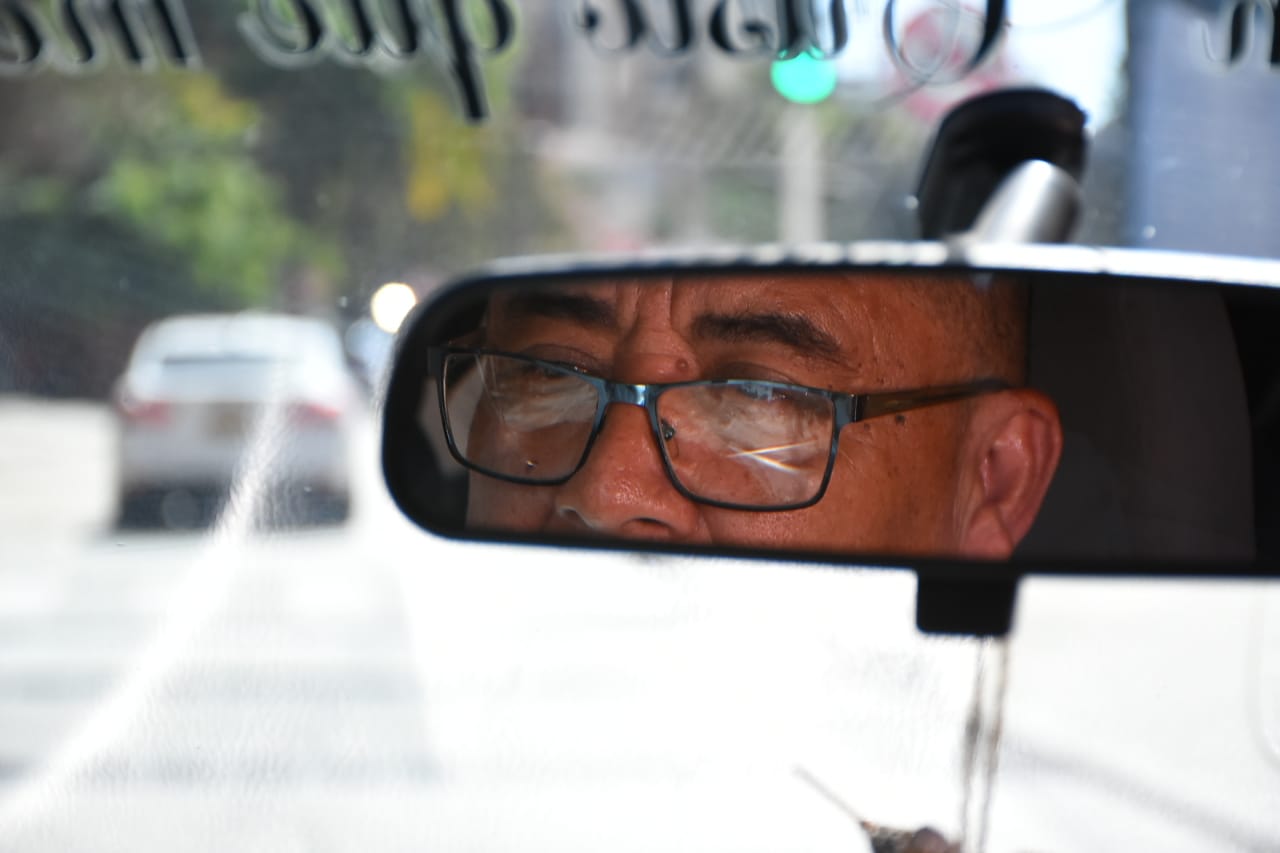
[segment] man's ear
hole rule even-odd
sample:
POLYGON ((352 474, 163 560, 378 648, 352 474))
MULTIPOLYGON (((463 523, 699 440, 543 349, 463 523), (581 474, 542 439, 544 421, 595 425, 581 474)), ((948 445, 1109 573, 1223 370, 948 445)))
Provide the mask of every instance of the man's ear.
POLYGON ((978 559, 1007 560, 1033 523, 1059 463, 1064 439, 1057 407, 1049 397, 1033 389, 1015 389, 978 398, 964 445, 957 521, 961 556, 978 559))

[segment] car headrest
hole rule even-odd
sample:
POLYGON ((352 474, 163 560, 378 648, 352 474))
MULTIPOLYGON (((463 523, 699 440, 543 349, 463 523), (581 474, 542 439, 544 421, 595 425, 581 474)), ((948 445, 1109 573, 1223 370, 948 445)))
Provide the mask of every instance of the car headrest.
POLYGON ((1032 282, 1030 383, 1053 397, 1060 408, 1065 436, 1063 459, 1036 523, 1018 550, 1021 556, 1052 558, 1147 558, 1181 560, 1240 560, 1254 556, 1251 437, 1244 382, 1227 312, 1219 293, 1207 288, 1112 283, 1077 287, 1032 282))

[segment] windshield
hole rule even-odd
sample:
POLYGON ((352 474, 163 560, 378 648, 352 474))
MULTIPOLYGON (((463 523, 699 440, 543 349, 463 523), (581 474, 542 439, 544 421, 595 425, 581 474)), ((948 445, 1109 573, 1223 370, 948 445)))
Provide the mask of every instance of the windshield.
POLYGON ((460 543, 426 535, 399 515, 380 478, 377 421, 396 335, 409 312, 447 280, 493 258, 516 255, 918 238, 920 174, 938 121, 961 100, 1005 87, 1047 86, 1083 109, 1090 144, 1076 242, 1275 257, 1276 22, 1268 3, 694 0, 430 0, 113 0, 0 2, 0 840, 12 850, 863 850, 882 826, 911 833, 926 826, 968 850, 1262 850, 1280 847, 1280 593, 1267 583, 1027 580, 1006 641, 924 636, 914 626, 916 579, 907 572, 460 543))

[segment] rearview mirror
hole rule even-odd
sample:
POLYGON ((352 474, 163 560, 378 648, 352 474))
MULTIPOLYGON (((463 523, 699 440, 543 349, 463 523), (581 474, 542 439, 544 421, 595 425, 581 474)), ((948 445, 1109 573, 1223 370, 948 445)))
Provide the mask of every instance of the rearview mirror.
POLYGON ((427 530, 455 537, 948 569, 963 565, 996 577, 1035 571, 1271 574, 1280 526, 1280 482, 1272 460, 1280 439, 1280 373, 1277 369, 1280 263, 1177 254, 1055 246, 958 246, 938 243, 879 243, 821 247, 805 252, 648 257, 626 261, 577 258, 506 262, 441 290, 403 332, 385 406, 383 466, 393 498, 409 517, 427 530))

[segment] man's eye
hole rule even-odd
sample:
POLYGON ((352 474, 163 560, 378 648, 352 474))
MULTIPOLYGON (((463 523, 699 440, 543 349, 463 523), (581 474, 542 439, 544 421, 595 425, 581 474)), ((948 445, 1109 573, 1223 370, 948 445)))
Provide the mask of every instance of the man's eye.
POLYGON ((551 362, 508 359, 494 369, 492 387, 504 393, 552 393, 564 388, 575 387, 580 384, 577 377, 584 372, 572 365, 551 362))
POLYGON ((776 401, 781 402, 789 400, 796 396, 792 390, 786 387, 767 383, 747 382, 736 384, 732 386, 740 395, 754 400, 771 402, 776 401))
POLYGON ((523 363, 519 369, 519 375, 525 378, 534 379, 561 379, 566 378, 566 371, 577 372, 571 366, 548 363, 523 363))
POLYGON ((826 415, 830 409, 830 404, 825 396, 800 387, 760 382, 747 382, 732 386, 739 400, 754 406, 767 406, 769 411, 775 415, 785 414, 790 417, 806 418, 826 415))
POLYGON ((548 375, 585 374, 593 376, 601 375, 602 366, 593 355, 575 348, 545 344, 540 344, 533 346, 520 348, 509 360, 528 368, 531 374, 542 373, 548 375))

